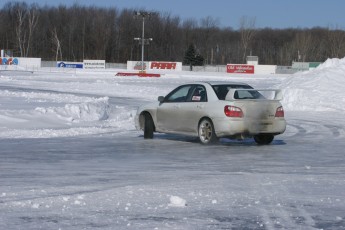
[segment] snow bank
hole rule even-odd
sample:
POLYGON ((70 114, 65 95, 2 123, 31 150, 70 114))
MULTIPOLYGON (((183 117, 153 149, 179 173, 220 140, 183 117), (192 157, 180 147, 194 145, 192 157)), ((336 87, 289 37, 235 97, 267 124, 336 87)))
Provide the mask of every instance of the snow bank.
POLYGON ((75 104, 67 104, 63 107, 57 107, 43 108, 39 107, 34 110, 38 112, 43 115, 46 114, 54 115, 59 118, 65 120, 72 122, 91 121, 97 121, 106 120, 108 117, 108 112, 109 106, 108 101, 109 97, 102 97, 104 98, 95 99, 92 101, 83 103, 75 104))
POLYGON ((341 59, 333 58, 335 59, 329 59, 324 63, 312 70, 295 74, 285 79, 279 87, 283 90, 284 98, 282 102, 284 106, 285 110, 310 111, 345 111, 344 103, 345 103, 344 91, 345 79, 345 58, 341 59))

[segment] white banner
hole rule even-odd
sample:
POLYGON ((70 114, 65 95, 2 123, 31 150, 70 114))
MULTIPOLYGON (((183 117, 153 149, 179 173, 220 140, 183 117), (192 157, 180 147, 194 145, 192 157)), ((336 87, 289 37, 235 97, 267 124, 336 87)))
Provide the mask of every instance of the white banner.
POLYGON ((105 69, 105 60, 84 60, 83 64, 83 68, 86 69, 105 69))

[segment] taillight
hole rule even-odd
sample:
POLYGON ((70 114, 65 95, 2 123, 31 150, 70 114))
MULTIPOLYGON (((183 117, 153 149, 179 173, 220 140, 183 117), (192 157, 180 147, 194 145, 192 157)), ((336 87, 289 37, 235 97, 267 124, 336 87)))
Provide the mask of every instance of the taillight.
POLYGON ((228 105, 224 107, 224 112, 227 117, 243 117, 243 113, 241 109, 237 107, 233 106, 230 106, 228 105))
POLYGON ((277 108, 275 115, 275 117, 284 117, 284 110, 282 106, 281 106, 277 108))

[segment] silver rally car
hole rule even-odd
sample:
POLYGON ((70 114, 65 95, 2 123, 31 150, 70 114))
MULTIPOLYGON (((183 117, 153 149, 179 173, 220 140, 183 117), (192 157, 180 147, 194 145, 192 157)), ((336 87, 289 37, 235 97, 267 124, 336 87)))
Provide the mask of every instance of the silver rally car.
POLYGON ((144 138, 149 139, 153 138, 154 132, 179 134, 199 137, 201 143, 204 144, 214 143, 220 138, 240 139, 253 138, 257 144, 262 145, 270 144, 273 140, 275 135, 283 133, 286 128, 286 122, 284 116, 284 110, 280 102, 282 98, 282 94, 280 90, 272 89, 254 89, 247 84, 235 82, 197 82, 195 83, 180 85, 165 96, 159 96, 157 102, 142 106, 138 110, 135 119, 136 129, 144 131, 144 138))

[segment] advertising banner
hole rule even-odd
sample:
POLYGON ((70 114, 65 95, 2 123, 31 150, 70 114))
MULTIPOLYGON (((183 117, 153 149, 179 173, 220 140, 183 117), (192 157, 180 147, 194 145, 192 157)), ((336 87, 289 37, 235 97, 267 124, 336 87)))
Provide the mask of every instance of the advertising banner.
POLYGON ((83 65, 84 69, 105 69, 105 60, 84 60, 83 65))
POLYGON ((162 69, 166 70, 164 69, 174 70, 176 69, 177 63, 175 62, 151 62, 150 70, 151 69, 162 69))
POLYGON ((231 73, 246 74, 254 74, 254 65, 237 64, 228 64, 227 67, 227 73, 231 73))
POLYGON ((61 62, 57 62, 57 67, 62 68, 83 68, 83 63, 77 62, 69 62, 59 61, 61 62))
POLYGON ((29 69, 32 68, 40 68, 41 66, 41 58, 31 58, 13 57, 4 57, 0 58, 0 65, 3 66, 18 66, 29 69))
POLYGON ((0 58, 0 65, 18 65, 19 62, 17 58, 11 58, 13 57, 8 58, 4 57, 2 58, 0 58))
MULTIPOLYGON (((142 68, 142 63, 139 61, 127 61, 127 70, 141 70, 142 68)), ((143 69, 146 70, 149 63, 148 62, 144 62, 143 69)))
MULTIPOLYGON (((155 61, 151 61, 149 62, 144 62, 144 70, 165 70, 178 71, 182 71, 182 62, 169 62, 155 61)), ((140 61, 127 61, 127 70, 141 70, 142 66, 142 62, 140 61)))

